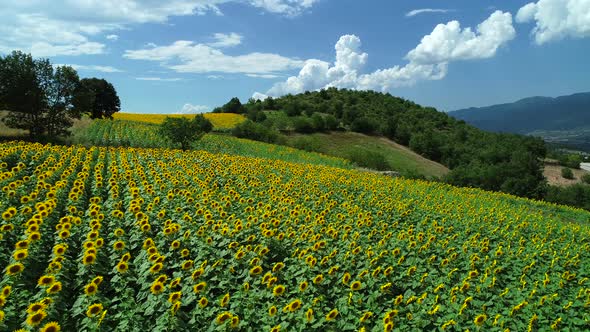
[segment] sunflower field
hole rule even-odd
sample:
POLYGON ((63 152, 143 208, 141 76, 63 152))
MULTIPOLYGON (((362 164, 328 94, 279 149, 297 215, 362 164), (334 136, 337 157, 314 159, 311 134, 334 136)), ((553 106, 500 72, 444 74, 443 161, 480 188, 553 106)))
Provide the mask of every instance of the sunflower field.
MULTIPOLYGON (((114 113, 113 118, 117 120, 121 120, 157 124, 161 124, 166 117, 184 117, 191 118, 195 116, 195 114, 148 114, 126 113, 114 113)), ((233 128, 238 124, 245 121, 245 117, 239 114, 231 113, 203 113, 204 117, 211 121, 215 130, 228 130, 233 128)))
MULTIPOLYGON (((216 133, 209 133, 199 140, 193 143, 193 148, 214 153, 229 154, 235 154, 252 157, 257 157, 302 163, 318 164, 344 168, 352 168, 351 162, 341 158, 333 157, 313 152, 305 152, 294 148, 238 138, 232 136, 216 133)), ((158 134, 156 125, 147 123, 121 120, 99 120, 93 120, 89 126, 77 131, 74 137, 74 143, 92 146, 113 146, 155 148, 174 148, 175 145, 158 134)))
POLYGON ((460 189, 438 183, 397 179, 342 168, 198 151, 112 147, 55 146, 18 142, 0 143, 0 331, 295 331, 542 331, 549 330, 578 331, 590 329, 590 214, 584 211, 473 189, 460 189))

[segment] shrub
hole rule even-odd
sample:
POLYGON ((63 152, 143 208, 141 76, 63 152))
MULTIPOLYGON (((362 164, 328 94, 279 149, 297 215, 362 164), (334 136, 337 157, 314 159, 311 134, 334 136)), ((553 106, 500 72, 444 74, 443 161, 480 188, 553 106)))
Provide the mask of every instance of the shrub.
POLYGON ((245 138, 264 142, 273 143, 277 142, 279 135, 276 131, 254 122, 250 120, 247 120, 236 126, 232 131, 232 135, 241 138, 245 138))
POLYGON ((383 171, 388 170, 392 170, 384 155, 380 153, 366 150, 358 148, 354 148, 347 152, 347 159, 348 159, 355 164, 360 167, 364 167, 377 170, 383 171))
POLYGON ((581 181, 587 184, 590 184, 590 173, 586 173, 581 176, 581 181))
POLYGON ((568 167, 564 167, 563 169, 562 167, 561 173, 562 177, 566 179, 574 179, 574 175, 572 169, 568 167))
POLYGON ((159 133, 171 141, 180 144, 182 149, 185 150, 189 148, 191 142, 199 139, 206 133, 211 131, 213 127, 212 123, 202 115, 197 115, 192 120, 182 117, 180 118, 166 117, 160 126, 159 133))
POLYGON ((313 133, 315 130, 314 126, 312 122, 309 118, 301 116, 300 117, 296 117, 293 121, 293 125, 296 132, 303 133, 313 133))
POLYGON ((321 145, 320 141, 317 137, 307 136, 303 136, 305 137, 301 137, 297 138, 290 143, 290 147, 291 146, 298 149, 310 152, 316 152, 320 151, 321 145))
POLYGON ((362 117, 354 120, 351 125, 351 129, 352 131, 366 134, 370 134, 374 133, 377 129, 378 125, 375 120, 366 117, 362 117))

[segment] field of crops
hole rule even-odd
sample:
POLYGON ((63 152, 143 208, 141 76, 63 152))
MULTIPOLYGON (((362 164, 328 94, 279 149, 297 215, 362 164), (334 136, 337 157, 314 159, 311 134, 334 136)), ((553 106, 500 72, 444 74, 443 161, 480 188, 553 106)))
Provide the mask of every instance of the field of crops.
POLYGON ((202 151, 183 152, 179 150, 74 146, 70 147, 11 142, 0 144, 0 267, 4 267, 0 282, 0 330, 61 331, 309 331, 413 331, 452 330, 491 331, 562 330, 577 331, 590 329, 590 215, 586 212, 473 189, 458 189, 442 184, 396 179, 344 169, 209 153, 202 151))
MULTIPOLYGON (((161 124, 166 117, 184 117, 191 118, 195 116, 195 114, 147 114, 125 113, 116 113, 113 115, 113 119, 148 123, 157 124, 161 124)), ((234 127, 246 119, 241 115, 232 113, 204 113, 203 115, 212 122, 215 130, 226 130, 234 127)))
MULTIPOLYGON (((352 168, 350 161, 317 153, 309 153, 293 148, 254 141, 214 133, 205 135, 202 139, 193 144, 194 149, 204 150, 212 153, 229 154, 236 154, 244 156, 273 159, 294 162, 315 164, 347 168, 352 168)), ((113 146, 155 148, 178 148, 178 147, 157 134, 157 126, 152 124, 119 120, 93 120, 89 126, 77 131, 74 137, 74 143, 93 146, 113 146)))

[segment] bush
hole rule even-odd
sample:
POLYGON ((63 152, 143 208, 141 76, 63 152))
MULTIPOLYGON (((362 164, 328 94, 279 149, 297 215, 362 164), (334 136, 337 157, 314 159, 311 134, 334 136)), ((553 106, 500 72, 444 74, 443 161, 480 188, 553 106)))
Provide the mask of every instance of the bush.
POLYGON ((326 123, 324 119, 321 114, 317 113, 313 113, 313 114, 311 117, 312 124, 316 132, 317 131, 324 131, 326 128, 326 123))
POLYGON ((581 176, 581 181, 587 184, 590 184, 590 173, 586 173, 581 176))
POLYGON ((391 170, 391 168, 385 157, 380 153, 357 148, 347 151, 347 158, 352 162, 358 166, 377 170, 382 171, 391 170))
POLYGON ((566 179, 574 179, 574 175, 572 169, 567 167, 563 167, 565 168, 562 168, 561 173, 562 177, 566 179))
POLYGON ((191 142, 199 139, 206 133, 210 132, 213 127, 212 123, 202 115, 197 115, 191 120, 184 117, 178 118, 166 117, 160 126, 159 131, 160 134, 173 142, 181 144, 181 149, 186 150, 189 148, 191 142))
POLYGON ((328 130, 336 130, 339 126, 339 120, 336 119, 336 117, 330 114, 324 118, 325 126, 325 128, 328 130))
POLYGON ((246 120, 240 124, 235 127, 232 131, 232 135, 239 138, 244 138, 259 141, 271 143, 276 143, 280 135, 276 131, 266 127, 266 126, 256 123, 250 120, 246 120))
POLYGON ((293 125, 296 132, 303 133, 312 133, 316 131, 312 122, 309 118, 301 116, 300 117, 296 117, 293 121, 293 125))
POLYGON ((352 131, 366 134, 370 134, 374 133, 377 129, 378 125, 375 120, 366 117, 362 117, 354 120, 351 125, 351 129, 352 131))

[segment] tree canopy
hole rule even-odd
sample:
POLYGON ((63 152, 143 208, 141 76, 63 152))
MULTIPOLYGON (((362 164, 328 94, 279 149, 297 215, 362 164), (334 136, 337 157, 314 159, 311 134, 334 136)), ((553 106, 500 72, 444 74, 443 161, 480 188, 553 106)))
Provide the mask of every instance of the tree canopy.
POLYGON ((186 150, 190 147, 190 143, 201 138, 206 133, 210 132, 213 128, 212 123, 202 115, 200 113, 190 120, 185 117, 166 117, 160 126, 160 134, 173 142, 181 144, 181 149, 186 150))
POLYGON ((76 111, 80 114, 88 114, 92 119, 105 118, 112 119, 113 114, 120 111, 120 100, 115 89, 111 83, 103 79, 93 78, 83 78, 75 91, 74 103, 76 111))
POLYGON ((73 109, 72 101, 74 92, 79 82, 78 73, 70 66, 61 66, 54 69, 48 59, 35 59, 30 55, 19 51, 15 51, 5 57, 0 57, 0 108, 10 111, 4 122, 10 127, 28 130, 31 137, 38 137, 46 133, 50 136, 68 134, 67 129, 72 125, 73 109))

